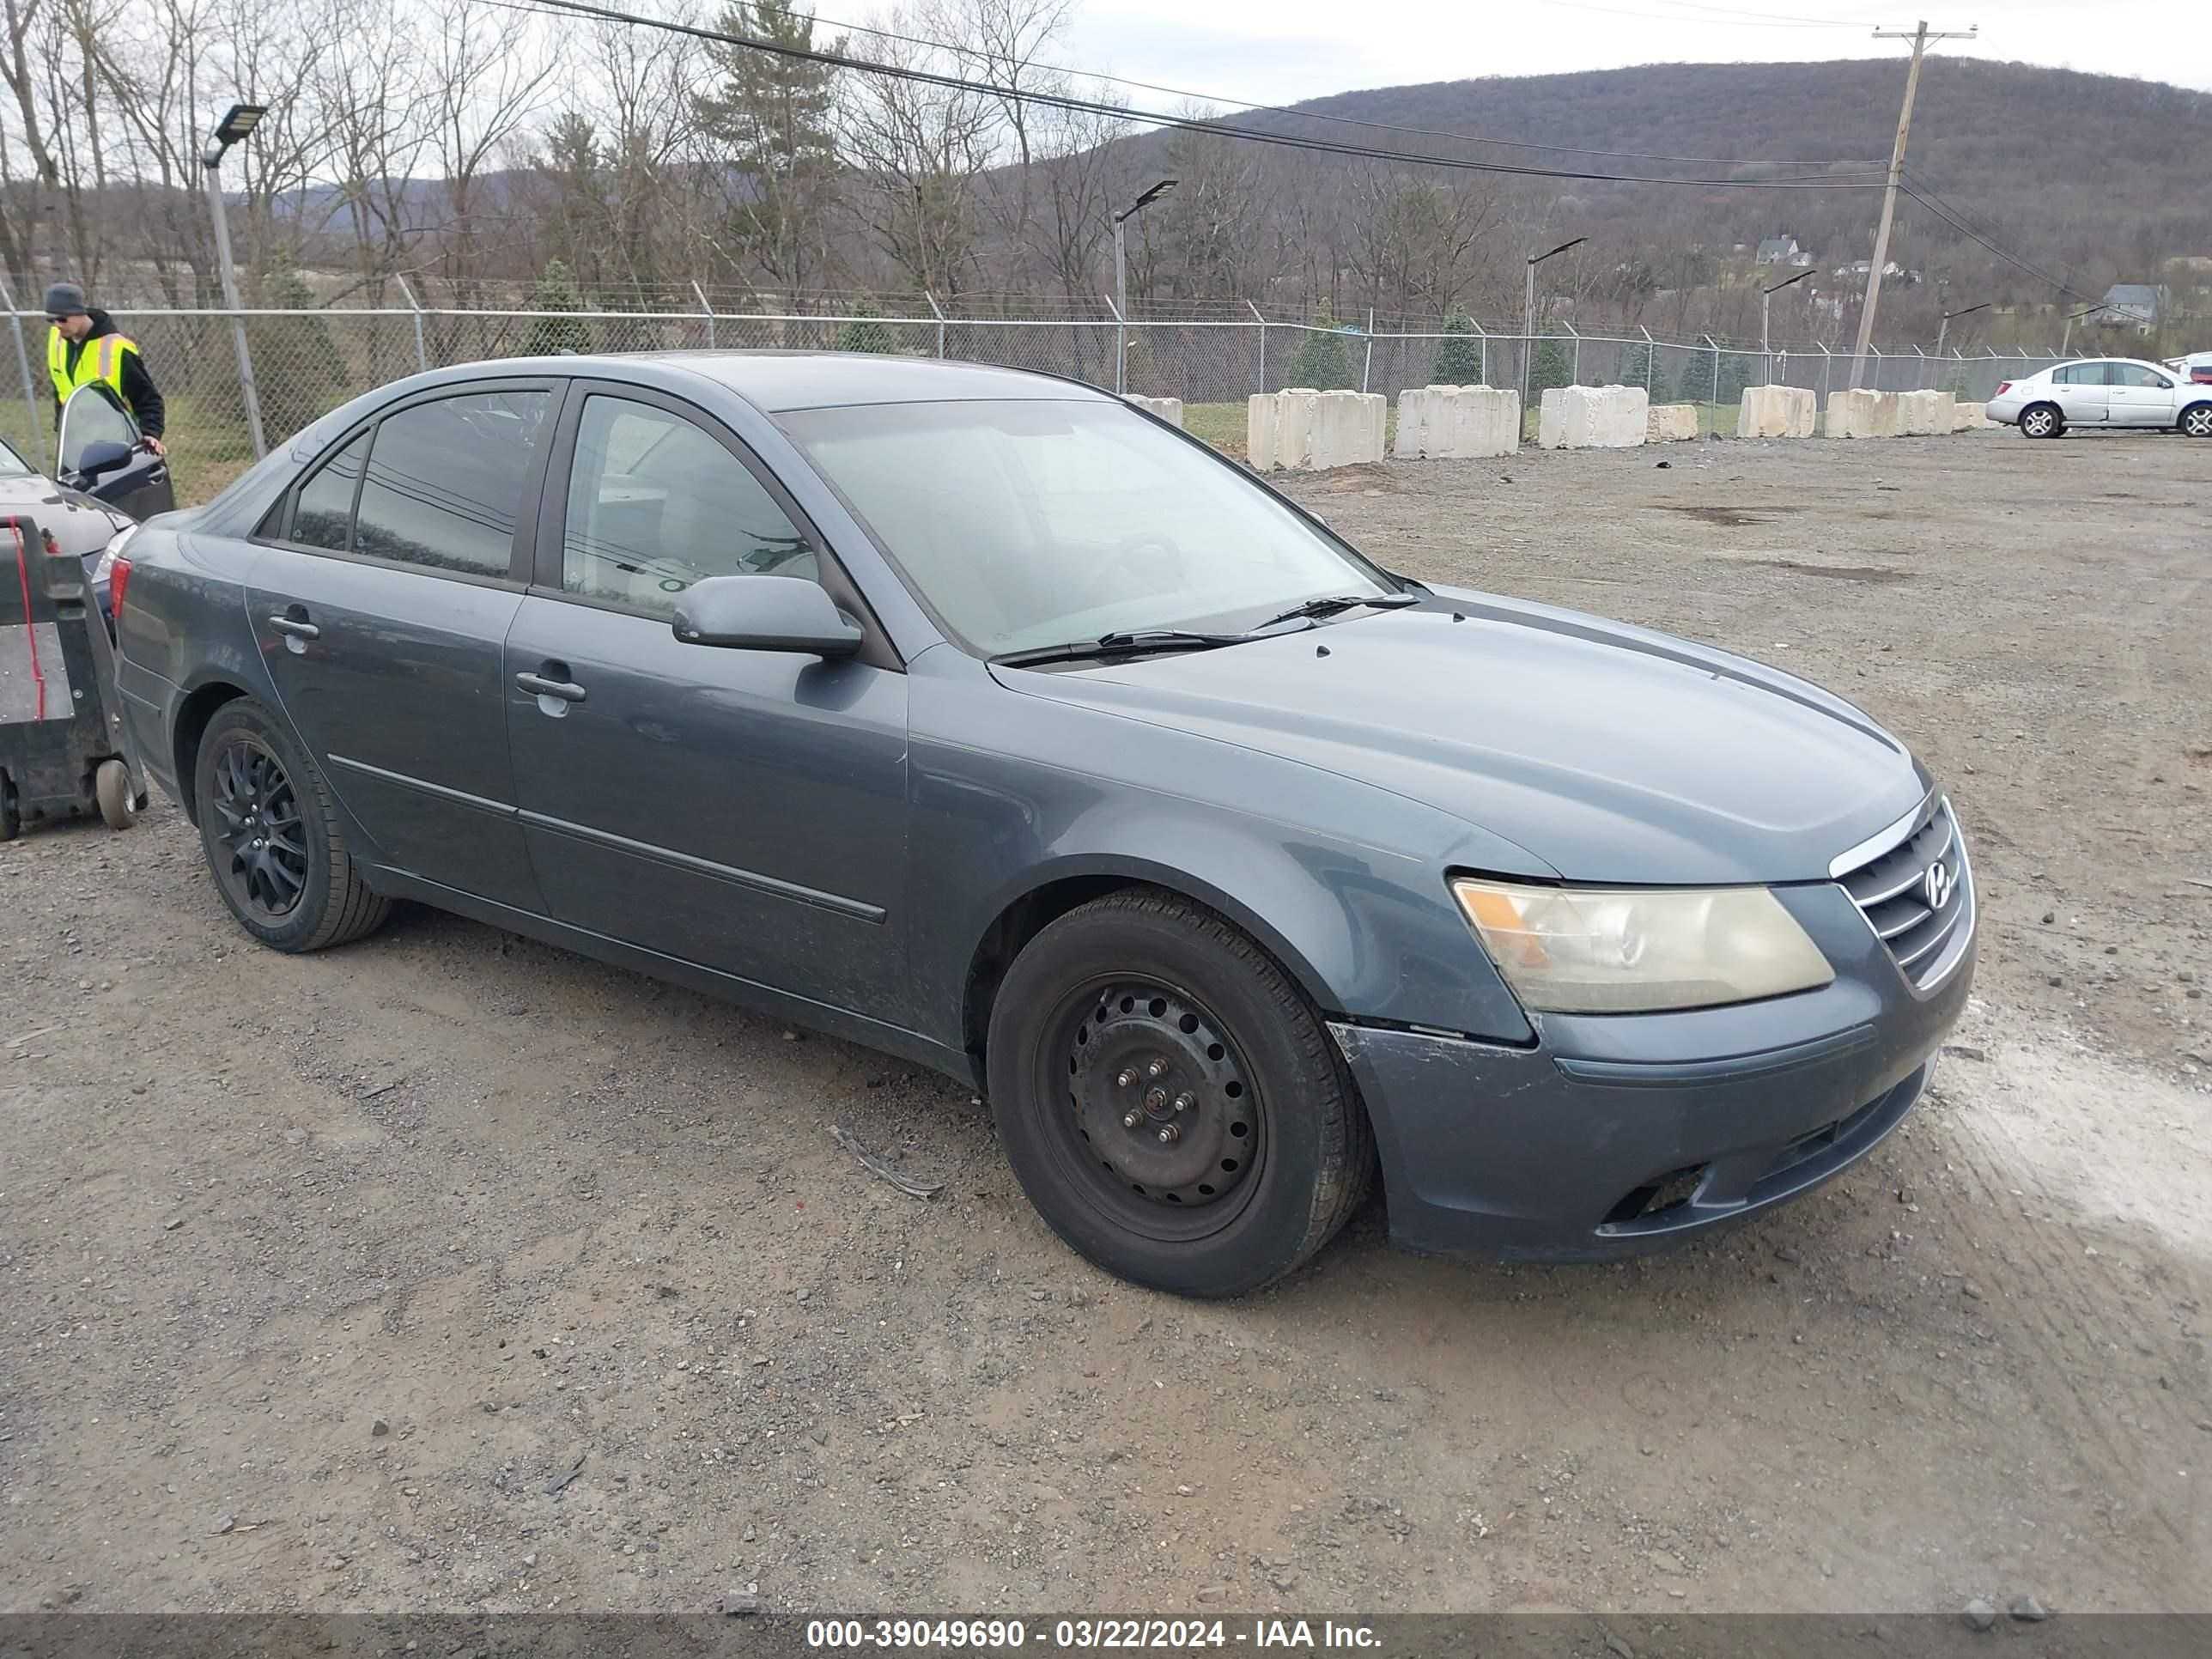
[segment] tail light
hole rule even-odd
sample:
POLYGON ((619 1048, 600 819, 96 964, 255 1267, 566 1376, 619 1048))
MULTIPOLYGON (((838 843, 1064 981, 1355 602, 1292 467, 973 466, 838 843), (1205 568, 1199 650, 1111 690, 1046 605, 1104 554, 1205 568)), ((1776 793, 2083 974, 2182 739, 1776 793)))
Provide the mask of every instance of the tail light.
POLYGON ((132 568, 129 556, 118 555, 112 561, 109 585, 111 614, 119 619, 132 568))
POLYGON ((1996 396, 2001 397, 2010 390, 2013 383, 2008 380, 2000 383, 1996 388, 1996 396))

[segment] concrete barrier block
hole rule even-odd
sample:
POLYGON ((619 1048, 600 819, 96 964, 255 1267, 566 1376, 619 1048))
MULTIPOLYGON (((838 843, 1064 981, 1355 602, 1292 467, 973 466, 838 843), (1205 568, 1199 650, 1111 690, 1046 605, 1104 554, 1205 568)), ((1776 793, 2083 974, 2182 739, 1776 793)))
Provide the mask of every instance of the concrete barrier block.
POLYGON ((1810 389, 1781 386, 1746 386, 1741 395, 1737 434, 1741 438, 1781 439, 1809 438, 1814 435, 1817 419, 1817 398, 1810 389))
POLYGON ((1947 391, 1921 390, 1899 394, 1899 435, 1947 435, 1954 430, 1955 395, 1947 391))
POLYGON ((1646 440, 1649 398, 1645 388, 1609 386, 1598 387, 1571 386, 1545 390, 1540 404, 1539 445, 1547 448, 1625 447, 1641 446, 1646 440))
POLYGON ((1274 394, 1253 394, 1248 400, 1248 460, 1255 470, 1317 470, 1382 460, 1388 401, 1380 395, 1295 388, 1274 394))
POLYGON ((1957 432, 1990 428, 1994 424, 1986 417, 1985 406, 1982 402, 1955 402, 1953 410, 1953 431, 1957 432))
POLYGON ((1698 437, 1698 410, 1695 404, 1649 404, 1646 421, 1646 441, 1652 442, 1692 441, 1698 437))
POLYGON ((1877 438, 1899 435, 1899 394, 1854 388, 1832 393, 1826 403, 1825 434, 1831 438, 1877 438))
POLYGON ((1125 401, 1152 414, 1180 429, 1183 427, 1183 404, 1182 399, 1170 398, 1151 398, 1131 395, 1125 401))
POLYGON ((1394 453, 1400 459, 1464 459, 1508 454, 1518 449, 1520 432, 1520 404, 1517 392, 1488 387, 1433 385, 1426 388, 1408 390, 1400 395, 1394 453))
POLYGON ((1364 394, 1345 390, 1319 393, 1309 465, 1316 470, 1380 462, 1383 459, 1388 400, 1379 394, 1364 394))

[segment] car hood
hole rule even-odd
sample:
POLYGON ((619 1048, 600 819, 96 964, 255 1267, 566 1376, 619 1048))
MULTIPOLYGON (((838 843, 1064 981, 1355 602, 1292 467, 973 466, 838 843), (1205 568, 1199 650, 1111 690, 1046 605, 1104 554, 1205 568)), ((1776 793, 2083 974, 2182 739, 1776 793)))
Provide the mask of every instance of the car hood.
POLYGON ((62 550, 85 557, 98 554, 129 520, 82 492, 63 487, 40 475, 0 478, 0 515, 19 513, 27 515, 52 535, 62 550))
POLYGON ((1233 647, 1054 672, 996 666, 1001 684, 1027 695, 1072 702, 1273 754, 1419 800, 1518 845, 1571 881, 1658 884, 1827 880, 1831 860, 1917 806, 1929 785, 1905 748, 1851 705, 1784 672, 1662 635, 1553 607, 1440 588, 1422 605, 1233 647))

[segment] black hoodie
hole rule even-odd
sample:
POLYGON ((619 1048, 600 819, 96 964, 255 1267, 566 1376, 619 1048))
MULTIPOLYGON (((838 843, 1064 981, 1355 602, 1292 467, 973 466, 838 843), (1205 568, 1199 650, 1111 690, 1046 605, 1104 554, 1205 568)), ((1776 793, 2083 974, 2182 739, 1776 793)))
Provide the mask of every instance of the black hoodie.
MULTIPOLYGON (((146 436, 160 439, 165 431, 165 404, 145 365, 143 351, 134 350, 122 356, 121 396, 146 436)), ((108 313, 100 308, 90 308, 88 313, 93 325, 84 341, 67 343, 65 365, 73 374, 83 350, 91 340, 119 333, 108 313)), ((58 423, 61 403, 57 396, 54 417, 58 423)))

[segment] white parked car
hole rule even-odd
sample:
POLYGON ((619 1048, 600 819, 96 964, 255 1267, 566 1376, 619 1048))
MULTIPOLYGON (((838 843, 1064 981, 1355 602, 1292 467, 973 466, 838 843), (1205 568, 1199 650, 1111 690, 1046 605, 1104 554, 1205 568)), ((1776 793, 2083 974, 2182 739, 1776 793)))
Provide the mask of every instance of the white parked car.
POLYGON ((2024 435, 2034 438, 2057 438, 2069 428, 2168 429, 2202 438, 2212 438, 2212 386, 2199 385, 2160 364, 2136 360, 2095 357, 2057 365, 2022 380, 2002 383, 1984 408, 1990 420, 2018 426, 2024 435))

